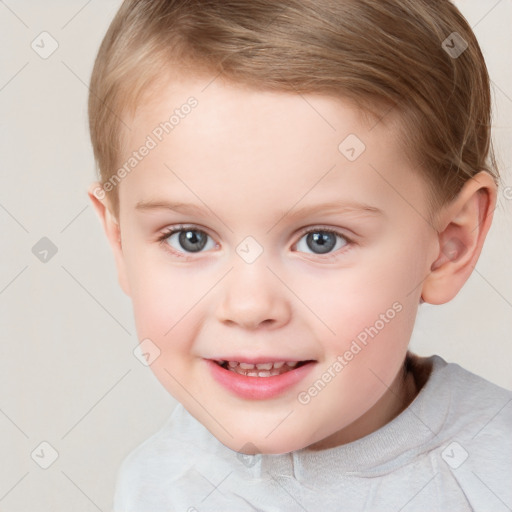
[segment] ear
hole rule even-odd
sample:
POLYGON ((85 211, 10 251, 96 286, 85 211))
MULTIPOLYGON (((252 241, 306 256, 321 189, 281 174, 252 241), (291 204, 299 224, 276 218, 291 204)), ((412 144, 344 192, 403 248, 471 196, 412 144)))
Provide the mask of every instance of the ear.
POLYGON ((110 206, 104 190, 99 182, 93 182, 88 189, 88 195, 99 218, 102 224, 110 245, 113 251, 118 274, 118 280, 121 287, 126 294, 130 295, 125 262, 122 247, 120 226, 118 221, 111 212, 110 206))
POLYGON ((439 227, 437 236, 439 247, 437 258, 432 264, 430 273, 423 283, 422 294, 422 301, 433 304, 443 304, 453 299, 460 290, 471 274, 476 264, 481 252, 485 238, 491 225, 497 198, 497 188, 493 178, 488 172, 481 171, 465 183, 457 197, 442 209, 437 218, 439 227))

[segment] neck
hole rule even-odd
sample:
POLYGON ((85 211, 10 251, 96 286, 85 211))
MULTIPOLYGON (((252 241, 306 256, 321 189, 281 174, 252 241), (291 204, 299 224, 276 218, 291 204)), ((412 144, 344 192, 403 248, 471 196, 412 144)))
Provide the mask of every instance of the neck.
POLYGON ((401 413, 414 399, 427 379, 417 379, 413 373, 413 369, 418 363, 417 358, 414 363, 408 353, 401 370, 397 374, 393 382, 384 394, 373 407, 351 424, 339 431, 318 442, 312 444, 308 448, 314 450, 321 450, 352 442, 365 436, 377 430, 389 422, 401 413))

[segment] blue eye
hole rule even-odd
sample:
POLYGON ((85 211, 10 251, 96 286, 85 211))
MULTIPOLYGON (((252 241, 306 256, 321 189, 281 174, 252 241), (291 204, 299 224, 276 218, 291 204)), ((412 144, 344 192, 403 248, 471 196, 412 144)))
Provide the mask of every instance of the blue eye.
MULTIPOLYGON (((177 226, 168 229, 159 236, 158 241, 169 246, 173 253, 183 257, 216 247, 216 244, 207 233, 202 230, 189 226, 177 226), (210 247, 207 246, 210 239, 210 247)), ((345 235, 329 228, 320 228, 316 227, 303 231, 301 238, 295 245, 299 251, 311 254, 331 256, 331 253, 348 246, 352 243, 345 235)))
POLYGON ((303 237, 297 242, 297 248, 302 250, 303 252, 307 252, 306 249, 311 250, 311 253, 320 255, 330 253, 334 250, 337 250, 349 245, 350 241, 343 235, 334 230, 323 228, 315 228, 305 232, 303 237))
MULTIPOLYGON (((175 228, 171 228, 162 234, 158 241, 165 242, 176 252, 194 253, 201 252, 207 244, 208 238, 210 238, 208 234, 201 230, 190 227, 189 228, 181 226, 175 228), (180 247, 173 246, 171 242, 179 245, 180 247)), ((212 247, 215 247, 214 242, 212 247)))

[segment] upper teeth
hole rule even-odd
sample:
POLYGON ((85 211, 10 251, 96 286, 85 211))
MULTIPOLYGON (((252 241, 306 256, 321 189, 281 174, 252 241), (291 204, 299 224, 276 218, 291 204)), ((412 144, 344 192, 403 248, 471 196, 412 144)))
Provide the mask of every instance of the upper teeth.
MULTIPOLYGON (((291 367, 295 367, 298 363, 297 361, 282 362, 274 362, 260 363, 256 364, 233 361, 228 362, 229 367, 234 368, 238 366, 242 369, 251 370, 255 368, 259 370, 266 370, 277 369, 281 368, 285 364, 291 367)), ((222 365, 226 362, 222 360, 218 362, 222 365)))

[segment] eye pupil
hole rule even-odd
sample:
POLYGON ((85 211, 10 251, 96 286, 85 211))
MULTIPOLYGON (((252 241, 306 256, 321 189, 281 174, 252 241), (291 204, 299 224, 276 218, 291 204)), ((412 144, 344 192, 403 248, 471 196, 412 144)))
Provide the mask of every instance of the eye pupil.
POLYGON ((197 252, 202 250, 206 244, 206 235, 200 231, 192 230, 185 230, 180 232, 179 241, 182 247, 186 250, 190 252, 197 252))
POLYGON ((329 232, 323 231, 317 231, 319 232, 309 233, 306 240, 309 248, 314 251, 321 254, 326 253, 330 251, 335 247, 336 243, 336 239, 335 234, 329 232), (313 247, 314 244, 319 244, 315 247, 313 247))

